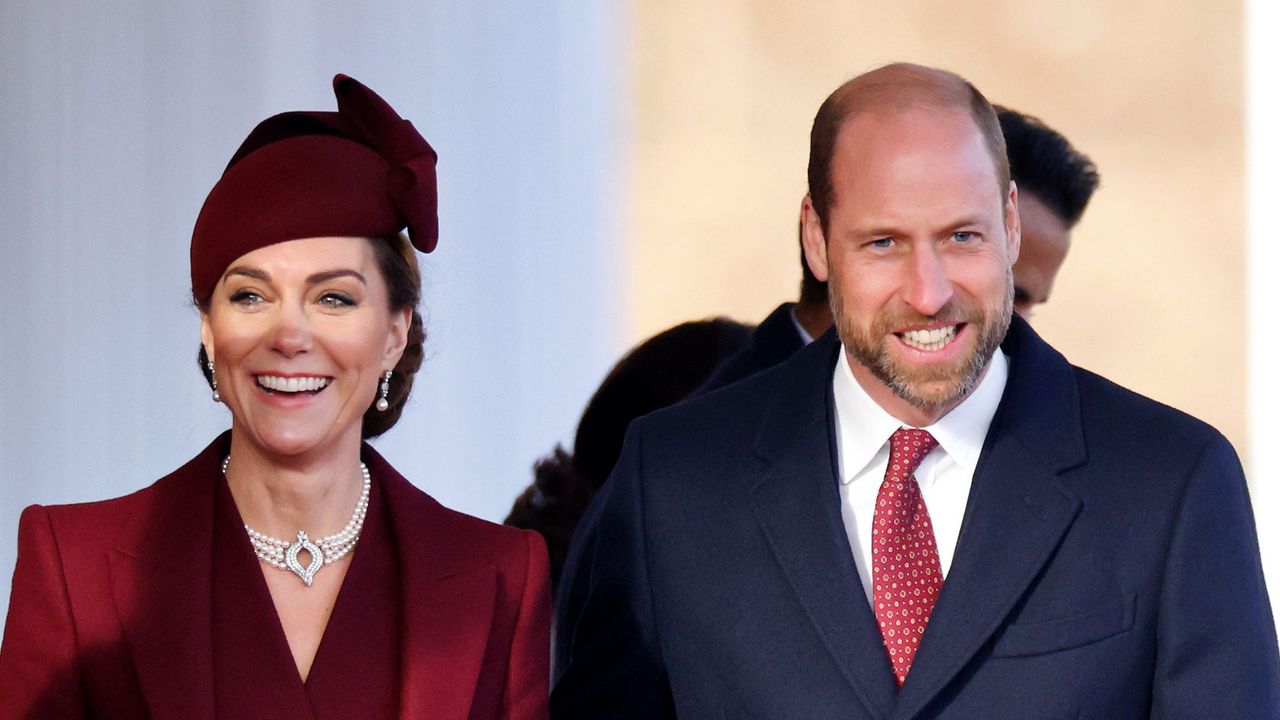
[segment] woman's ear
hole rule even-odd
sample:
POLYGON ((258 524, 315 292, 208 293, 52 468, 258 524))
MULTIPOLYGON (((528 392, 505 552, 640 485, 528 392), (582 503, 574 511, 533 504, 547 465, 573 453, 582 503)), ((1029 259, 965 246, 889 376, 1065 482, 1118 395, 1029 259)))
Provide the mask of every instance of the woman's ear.
POLYGON ((407 346, 409 329, 411 325, 413 312, 412 308, 405 308, 392 314, 390 327, 388 332, 386 349, 384 355, 389 362, 390 369, 396 367, 407 346))
POLYGON ((209 362, 214 362, 214 346, 211 328, 207 312, 201 311, 200 314, 201 321, 200 332, 202 344, 209 362))

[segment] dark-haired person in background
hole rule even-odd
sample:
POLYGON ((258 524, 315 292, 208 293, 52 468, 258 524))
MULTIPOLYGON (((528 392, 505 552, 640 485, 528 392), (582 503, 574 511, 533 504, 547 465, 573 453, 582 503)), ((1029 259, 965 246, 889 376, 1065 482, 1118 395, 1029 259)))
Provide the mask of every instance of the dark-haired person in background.
POLYGON ((627 427, 634 419, 684 399, 706 382, 713 370, 745 348, 751 340, 751 327, 730 320, 718 318, 683 323, 647 339, 629 351, 611 370, 590 399, 577 427, 572 454, 559 446, 534 465, 534 481, 515 502, 504 524, 539 532, 547 543, 553 583, 558 582, 572 534, 591 498, 607 478, 616 463, 627 427))
POLYGON ((1029 320, 1034 306, 1048 301, 1056 277, 1069 250, 1072 231, 1081 218, 1100 180, 1096 166, 1088 157, 1073 147, 1065 137, 1035 117, 998 105, 996 110, 1006 144, 1011 175, 1018 188, 1022 233, 1021 253, 1014 267, 1014 310, 1029 320))
MULTIPOLYGON (((826 284, 815 277, 805 261, 802 241, 800 247, 800 263, 803 273, 798 301, 782 303, 756 327, 748 347, 722 364, 697 393, 706 392, 735 382, 787 360, 794 353, 824 333, 833 324, 826 284)), ((805 209, 802 209, 799 228, 802 236, 805 209)))

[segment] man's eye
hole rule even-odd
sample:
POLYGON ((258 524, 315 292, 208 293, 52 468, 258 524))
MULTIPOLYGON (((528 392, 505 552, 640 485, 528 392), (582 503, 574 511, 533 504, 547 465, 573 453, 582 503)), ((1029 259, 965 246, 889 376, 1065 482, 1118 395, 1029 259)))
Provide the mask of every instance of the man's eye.
POLYGON ((956 241, 962 243, 966 243, 974 241, 978 237, 976 233, 969 231, 960 231, 953 233, 952 238, 956 241))
POLYGON ((879 238, 874 240, 869 243, 870 246, 877 249, 888 249, 892 247, 894 243, 893 238, 885 237, 887 238, 879 238))

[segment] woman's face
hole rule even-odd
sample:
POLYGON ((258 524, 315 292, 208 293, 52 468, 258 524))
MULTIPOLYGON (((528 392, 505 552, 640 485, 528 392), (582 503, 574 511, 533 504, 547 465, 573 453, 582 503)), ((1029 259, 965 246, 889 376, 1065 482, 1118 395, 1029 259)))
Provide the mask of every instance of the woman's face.
POLYGON ((383 374, 396 365, 405 347, 411 310, 392 313, 388 307, 388 291, 369 240, 360 238, 324 237, 288 241, 258 249, 235 260, 223 274, 201 318, 202 343, 214 365, 220 395, 232 413, 237 442, 248 441, 266 455, 294 457, 319 454, 359 441, 362 417, 376 397, 383 374))

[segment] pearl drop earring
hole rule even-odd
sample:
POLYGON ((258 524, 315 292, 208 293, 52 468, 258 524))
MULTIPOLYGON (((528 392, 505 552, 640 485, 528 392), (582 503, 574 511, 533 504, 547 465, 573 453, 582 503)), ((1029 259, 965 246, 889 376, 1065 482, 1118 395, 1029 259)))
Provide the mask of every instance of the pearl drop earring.
POLYGON ((221 398, 218 390, 216 376, 214 373, 214 363, 210 360, 207 364, 210 376, 210 380, 212 388, 212 400, 216 403, 221 403, 221 398))
POLYGON ((376 409, 381 412, 387 411, 389 407, 389 403, 387 398, 389 391, 389 383, 393 373, 390 369, 385 374, 384 378, 381 383, 381 394, 375 405, 376 409))

